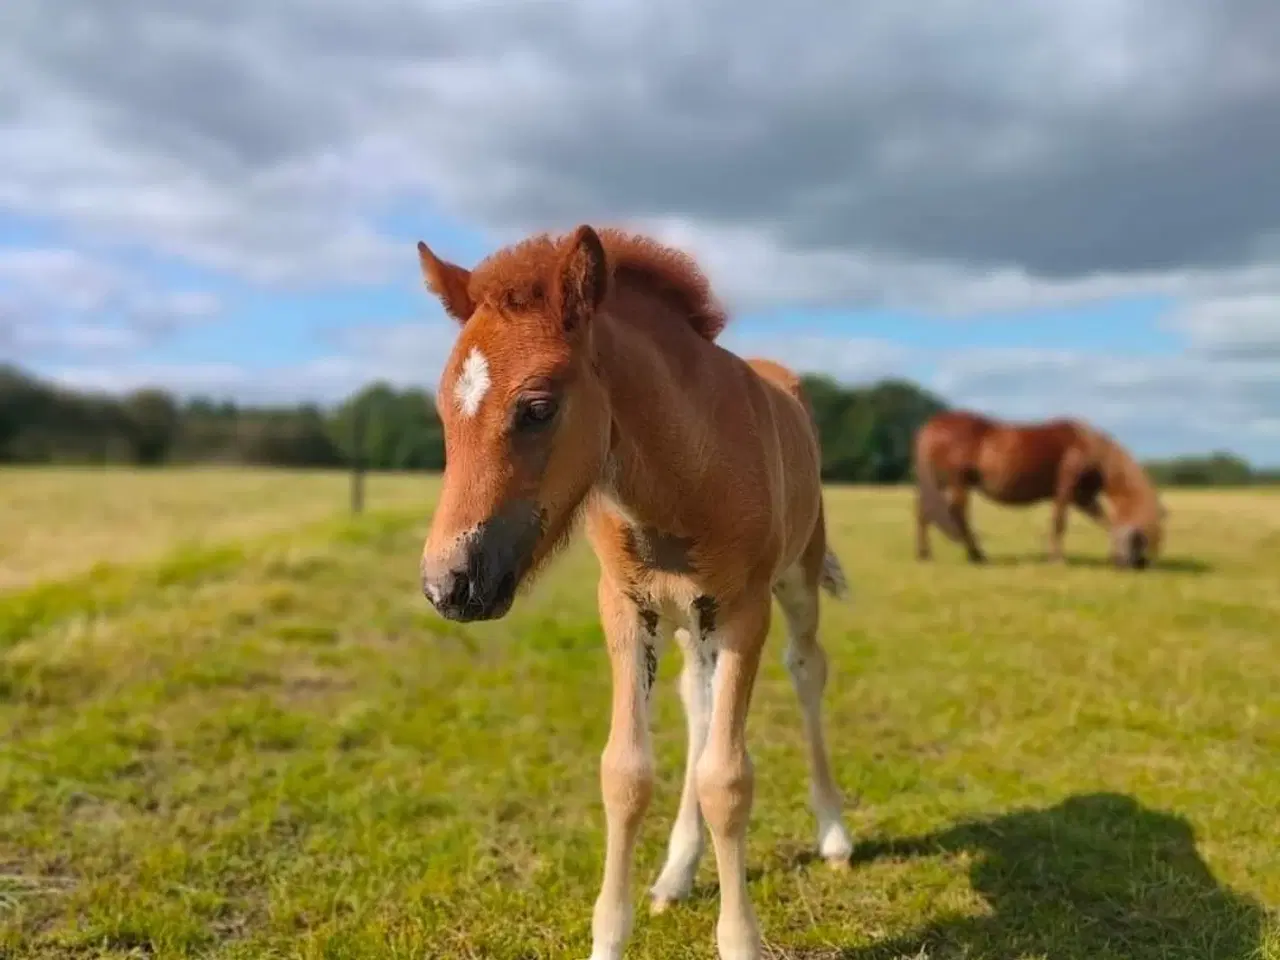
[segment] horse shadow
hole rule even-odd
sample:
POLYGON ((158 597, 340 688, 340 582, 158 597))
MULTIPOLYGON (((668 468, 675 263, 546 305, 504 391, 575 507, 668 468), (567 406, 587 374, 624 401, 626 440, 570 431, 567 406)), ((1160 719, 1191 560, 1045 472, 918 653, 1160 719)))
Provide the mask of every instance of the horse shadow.
POLYGON ((1262 905, 1219 884, 1196 851, 1193 829, 1184 818, 1145 807, 1129 796, 1109 792, 1074 796, 1054 806, 961 823, 943 831, 919 837, 859 844, 852 857, 855 864, 882 858, 964 853, 972 857, 969 882, 990 908, 986 915, 942 918, 909 935, 863 947, 848 947, 836 955, 843 960, 892 960, 926 957, 930 960, 1031 957, 1058 960, 1245 960, 1259 955, 1268 917, 1262 905))
MULTIPOLYGON (((1168 574, 1202 575, 1212 572, 1214 568, 1211 564, 1191 557, 1172 556, 1160 558, 1143 571, 1133 573, 1146 576, 1168 574)), ((1037 565, 1053 566, 1054 562, 1044 553, 1025 553, 1012 555, 988 556, 984 565, 995 567, 1007 567, 1037 565)), ((1114 564, 1110 559, 1102 556, 1065 555, 1061 563, 1068 568, 1087 569, 1115 569, 1114 564)))

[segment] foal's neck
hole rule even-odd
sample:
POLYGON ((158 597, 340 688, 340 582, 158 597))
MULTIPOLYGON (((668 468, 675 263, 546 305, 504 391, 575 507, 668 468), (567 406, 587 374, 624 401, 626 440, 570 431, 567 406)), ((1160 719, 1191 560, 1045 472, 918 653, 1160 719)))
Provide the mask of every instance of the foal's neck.
POLYGON ((684 527, 682 515, 700 491, 703 476, 716 460, 719 440, 713 422, 715 385, 729 354, 700 337, 681 316, 653 297, 623 292, 613 310, 601 314, 596 336, 597 365, 609 395, 613 419, 611 456, 598 490, 634 519, 667 529, 684 527))

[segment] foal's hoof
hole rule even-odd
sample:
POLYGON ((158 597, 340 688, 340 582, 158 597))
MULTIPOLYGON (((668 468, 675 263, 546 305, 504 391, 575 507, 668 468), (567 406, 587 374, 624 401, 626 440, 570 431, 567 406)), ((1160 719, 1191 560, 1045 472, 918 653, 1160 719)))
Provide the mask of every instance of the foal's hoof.
POLYGON ((673 905, 680 901, 666 897, 658 897, 656 896, 650 899, 650 914, 656 916, 664 913, 673 905))
POLYGON ((651 915, 658 915, 665 912, 674 905, 688 898, 692 888, 679 887, 664 884, 655 886, 650 892, 650 902, 649 911, 651 915))
POLYGON ((650 914, 655 915, 665 912, 671 905, 687 899, 692 893, 697 862, 692 866, 681 864, 669 869, 665 869, 649 890, 650 904, 650 914))
POLYGON ((763 952, 758 933, 739 940, 719 937, 717 946, 720 960, 763 960, 763 952))
POLYGON ((819 855, 833 870, 843 870, 849 868, 853 852, 853 846, 852 839, 842 823, 836 822, 827 826, 822 830, 819 840, 819 855))

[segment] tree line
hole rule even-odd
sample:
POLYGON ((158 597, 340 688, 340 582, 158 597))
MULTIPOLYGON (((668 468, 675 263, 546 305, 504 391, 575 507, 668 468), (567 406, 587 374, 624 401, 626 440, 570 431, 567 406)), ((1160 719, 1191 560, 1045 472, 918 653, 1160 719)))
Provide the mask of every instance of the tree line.
MULTIPOLYGON (((432 396, 426 391, 372 383, 329 410, 313 405, 254 406, 200 398, 182 400, 160 389, 143 389, 121 396, 65 389, 40 380, 13 367, 0 367, 0 463, 144 465, 214 463, 301 468, 343 468, 359 460, 372 470, 440 470, 444 464, 443 432, 432 396)), ((891 380, 854 388, 825 377, 808 376, 805 381, 822 441, 824 479, 829 482, 892 484, 911 480, 911 446, 916 429, 931 415, 946 408, 945 400, 909 381, 891 380)), ((1161 486, 1217 486, 1280 482, 1280 470, 1260 471, 1232 454, 1216 453, 1147 464, 1161 486)))

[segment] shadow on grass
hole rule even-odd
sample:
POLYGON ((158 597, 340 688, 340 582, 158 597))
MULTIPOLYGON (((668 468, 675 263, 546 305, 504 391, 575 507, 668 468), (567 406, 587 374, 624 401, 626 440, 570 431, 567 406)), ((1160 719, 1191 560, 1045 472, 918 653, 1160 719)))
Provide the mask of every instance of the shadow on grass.
MULTIPOLYGON (((1109 558, 1098 556, 1078 556, 1066 555, 1062 562, 1065 567, 1085 569, 1114 569, 1117 574, 1129 574, 1137 576, 1157 576, 1163 574, 1204 574, 1212 572, 1214 568, 1211 564, 1190 557, 1180 556, 1162 557, 1144 571, 1129 571, 1116 569, 1109 558)), ((987 557, 985 565, 995 567, 1026 566, 1037 565, 1050 566, 1054 565, 1044 553, 1027 554, 987 557)))
POLYGON ((1073 797, 1048 809, 1024 811, 968 823, 922 837, 860 844, 854 853, 854 864, 884 857, 928 856, 965 852, 975 857, 969 873, 972 887, 987 903, 990 915, 939 919, 912 935, 839 953, 841 960, 893 960, 926 956, 931 960, 1034 957, 1055 960, 1245 960, 1258 956, 1267 918, 1262 905, 1219 884, 1196 851, 1192 827, 1180 817, 1145 808, 1127 795, 1100 793, 1073 797))

